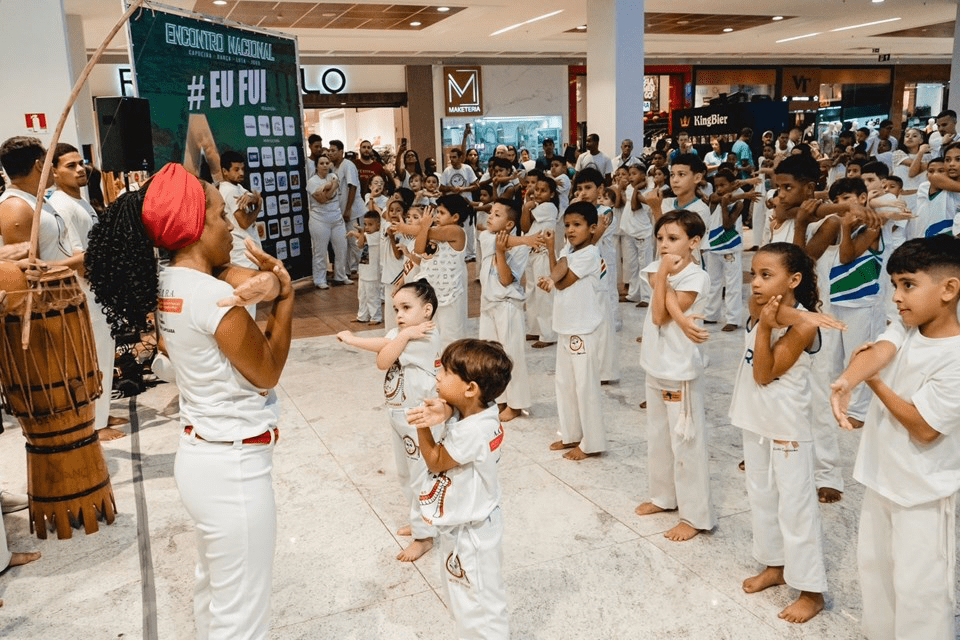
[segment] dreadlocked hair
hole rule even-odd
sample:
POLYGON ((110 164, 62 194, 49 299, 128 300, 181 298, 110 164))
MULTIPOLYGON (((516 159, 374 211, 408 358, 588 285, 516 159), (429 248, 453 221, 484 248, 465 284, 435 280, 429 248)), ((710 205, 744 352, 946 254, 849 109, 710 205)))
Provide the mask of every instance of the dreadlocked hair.
POLYGON ((124 193, 103 212, 89 234, 89 243, 84 260, 86 275, 97 301, 103 308, 114 339, 148 330, 147 316, 156 309, 159 290, 158 266, 153 244, 142 222, 142 212, 146 189, 124 193))
POLYGON ((819 293, 815 261, 796 244, 784 242, 776 242, 762 246, 758 252, 769 253, 779 256, 783 266, 790 274, 801 273, 801 281, 794 290, 794 298, 809 311, 819 311, 821 304, 819 293))

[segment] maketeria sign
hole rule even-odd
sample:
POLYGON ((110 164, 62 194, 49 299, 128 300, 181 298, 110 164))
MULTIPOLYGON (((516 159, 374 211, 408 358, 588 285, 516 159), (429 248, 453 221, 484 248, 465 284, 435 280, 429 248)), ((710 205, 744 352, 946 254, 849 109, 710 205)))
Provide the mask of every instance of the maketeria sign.
POLYGON ((738 135, 745 126, 754 130, 754 135, 757 139, 764 130, 781 131, 785 129, 788 118, 788 105, 782 102, 754 102, 672 111, 672 131, 675 135, 681 131, 685 131, 692 137, 706 137, 718 135, 738 135))
POLYGON ((263 195, 263 204, 255 227, 265 250, 283 260, 293 279, 310 275, 312 269, 303 145, 301 96, 298 79, 299 69, 295 40, 158 11, 142 11, 129 25, 138 95, 150 101, 157 167, 169 162, 182 162, 189 170, 218 179, 220 172, 220 153, 238 151, 246 160, 246 187, 263 195))

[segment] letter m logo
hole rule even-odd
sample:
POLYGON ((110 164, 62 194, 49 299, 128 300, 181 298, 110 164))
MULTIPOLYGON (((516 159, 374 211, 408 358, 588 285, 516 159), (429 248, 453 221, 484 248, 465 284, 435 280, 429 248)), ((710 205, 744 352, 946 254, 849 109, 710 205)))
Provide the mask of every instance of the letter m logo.
POLYGON ((460 115, 467 114, 482 115, 482 95, 480 67, 444 67, 445 83, 445 98, 447 115, 460 115))

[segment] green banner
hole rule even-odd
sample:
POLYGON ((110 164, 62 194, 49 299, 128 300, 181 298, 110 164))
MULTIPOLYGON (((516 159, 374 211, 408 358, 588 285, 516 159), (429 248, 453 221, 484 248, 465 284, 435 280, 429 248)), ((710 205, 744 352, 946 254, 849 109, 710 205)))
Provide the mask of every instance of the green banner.
POLYGON ((302 111, 295 40, 155 10, 143 10, 129 24, 138 96, 150 100, 153 139, 157 169, 169 162, 181 162, 189 169, 205 176, 207 168, 215 182, 220 175, 219 155, 228 150, 240 152, 247 160, 246 187, 263 195, 263 206, 255 226, 265 250, 283 260, 294 279, 309 276, 312 269, 302 127, 302 111))

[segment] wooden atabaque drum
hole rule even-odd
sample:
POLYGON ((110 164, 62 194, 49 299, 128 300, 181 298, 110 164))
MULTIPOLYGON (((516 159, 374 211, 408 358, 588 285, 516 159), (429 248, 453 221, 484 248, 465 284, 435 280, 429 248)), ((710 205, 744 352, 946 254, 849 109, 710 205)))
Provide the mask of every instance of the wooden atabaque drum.
MULTIPOLYGON (((55 268, 44 274, 34 288, 7 296, 17 302, 0 312, 0 398, 6 411, 19 419, 26 440, 29 503, 31 528, 39 538, 46 539, 48 523, 55 528, 59 539, 72 537, 71 525, 82 523, 87 534, 98 531, 98 517, 103 517, 109 525, 113 522, 116 508, 108 471, 94 425, 95 401, 101 394, 101 379, 86 300, 73 271, 65 268, 55 268), (26 304, 24 294, 33 298, 28 349, 22 349, 23 312, 26 304)), ((0 289, 11 286, 12 276, 8 266, 0 271, 0 289)))

